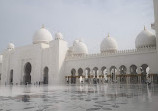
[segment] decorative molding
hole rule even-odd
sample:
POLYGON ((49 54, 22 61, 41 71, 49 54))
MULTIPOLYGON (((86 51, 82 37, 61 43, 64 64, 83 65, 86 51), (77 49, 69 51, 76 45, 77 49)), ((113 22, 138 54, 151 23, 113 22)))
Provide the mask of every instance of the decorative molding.
POLYGON ((83 59, 95 58, 100 57, 116 56, 123 55, 139 54, 147 53, 156 52, 156 47, 145 47, 147 48, 133 49, 123 50, 119 50, 115 52, 111 52, 99 53, 93 54, 79 55, 69 55, 66 57, 66 61, 72 60, 83 59))

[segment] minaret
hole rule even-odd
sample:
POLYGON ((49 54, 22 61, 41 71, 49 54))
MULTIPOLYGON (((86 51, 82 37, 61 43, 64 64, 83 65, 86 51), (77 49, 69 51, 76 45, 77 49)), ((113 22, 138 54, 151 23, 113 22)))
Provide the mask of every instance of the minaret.
POLYGON ((155 31, 156 35, 156 47, 158 52, 158 0, 153 0, 154 10, 154 14, 155 20, 153 25, 152 23, 152 27, 155 31))

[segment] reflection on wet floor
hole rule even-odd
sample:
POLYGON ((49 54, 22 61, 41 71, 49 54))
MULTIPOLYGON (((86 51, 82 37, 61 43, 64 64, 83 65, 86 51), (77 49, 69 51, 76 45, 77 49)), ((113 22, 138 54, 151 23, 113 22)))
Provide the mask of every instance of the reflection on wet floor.
POLYGON ((25 102, 29 102, 30 98, 30 96, 28 95, 22 95, 22 101, 25 102))
POLYGON ((149 86, 140 84, 136 85, 136 84, 131 85, 123 84, 105 84, 103 85, 76 85, 54 86, 0 86, 0 111, 20 111, 24 110, 31 111, 104 111, 108 110, 117 111, 132 111, 136 110, 143 111, 157 111, 158 105, 157 106, 158 100, 158 85, 154 85, 154 84, 149 86))

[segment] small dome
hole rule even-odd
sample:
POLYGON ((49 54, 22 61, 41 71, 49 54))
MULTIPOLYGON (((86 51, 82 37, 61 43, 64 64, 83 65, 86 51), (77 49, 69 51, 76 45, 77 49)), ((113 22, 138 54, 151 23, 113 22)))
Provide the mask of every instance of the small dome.
POLYGON ((101 43, 100 47, 100 51, 103 53, 104 52, 112 52, 117 51, 118 47, 116 40, 108 35, 109 36, 105 37, 101 43))
POLYGON ((15 47, 16 46, 12 43, 9 43, 7 49, 14 49, 15 47))
POLYGON ((156 47, 156 39, 155 35, 151 32, 144 28, 144 30, 139 33, 135 41, 135 44, 136 48, 152 47, 156 47))
POLYGON ((86 44, 84 43, 80 40, 75 40, 73 44, 72 50, 73 54, 88 54, 88 50, 86 44))
POLYGON ((55 34, 55 38, 56 40, 63 39, 63 37, 62 33, 59 32, 55 34))
POLYGON ((45 29, 43 25, 42 28, 37 31, 36 32, 33 37, 33 42, 34 44, 43 43, 48 43, 52 40, 52 36, 50 32, 46 29, 45 29))
POLYGON ((3 57, 4 56, 0 55, 0 63, 2 63, 3 57))

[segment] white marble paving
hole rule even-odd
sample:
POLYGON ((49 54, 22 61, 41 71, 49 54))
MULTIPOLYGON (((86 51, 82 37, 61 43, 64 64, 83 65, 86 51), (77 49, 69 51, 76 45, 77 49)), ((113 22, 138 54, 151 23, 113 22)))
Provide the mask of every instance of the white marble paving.
POLYGON ((149 86, 145 84, 128 84, 130 85, 124 84, 99 84, 97 85, 75 85, 53 86, 40 86, 36 85, 26 86, 0 86, 0 111, 55 111, 109 111, 107 110, 116 111, 157 111, 158 107, 158 85, 153 84, 149 86))

